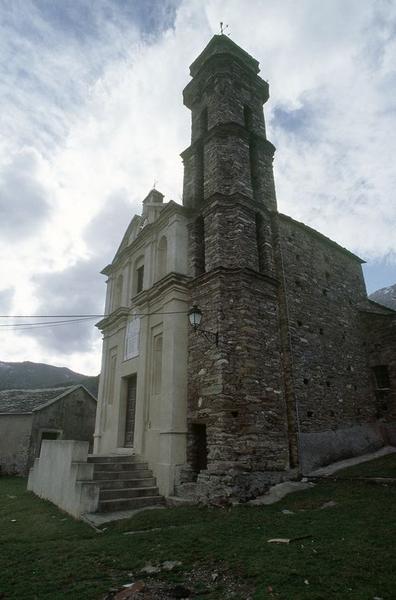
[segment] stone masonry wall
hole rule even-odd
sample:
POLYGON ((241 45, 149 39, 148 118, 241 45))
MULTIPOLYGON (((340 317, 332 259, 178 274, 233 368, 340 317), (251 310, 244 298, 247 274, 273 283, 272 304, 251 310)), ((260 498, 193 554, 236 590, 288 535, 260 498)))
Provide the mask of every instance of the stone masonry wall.
POLYGON ((358 304, 366 297, 360 264, 345 253, 322 240, 291 220, 281 218, 282 246, 288 307, 293 348, 294 382, 299 401, 300 424, 304 431, 315 431, 372 419, 374 415, 368 375, 363 333, 360 324, 358 304))
POLYGON ((226 126, 209 138, 204 145, 204 198, 208 198, 215 193, 229 194, 230 195, 238 193, 244 194, 247 196, 252 196, 249 150, 249 144, 246 133, 243 129, 238 127, 237 131, 233 132, 233 128, 226 126))
POLYGON ((65 440, 88 441, 92 448, 95 424, 96 406, 95 400, 82 388, 78 388, 67 395, 39 411, 35 412, 33 415, 31 438, 31 442, 28 467, 32 466, 34 460, 39 454, 41 435, 41 431, 46 429, 50 430, 53 429, 62 431, 61 439, 65 440))
POLYGON ((259 271, 258 258, 255 213, 253 207, 246 202, 243 197, 233 196, 224 197, 218 193, 203 212, 204 222, 205 254, 205 270, 209 271, 220 266, 227 267, 246 267, 259 271))
MULTIPOLYGON (((376 416, 368 369, 364 334, 358 308, 366 297, 361 267, 357 259, 303 225, 281 215, 279 222, 292 359, 293 384, 298 416, 300 440, 314 440, 317 445, 317 457, 307 455, 315 452, 315 447, 308 441, 306 449, 300 447, 302 465, 313 465, 314 460, 329 462, 348 454, 350 447, 339 440, 333 444, 339 448, 331 448, 331 443, 327 439, 327 448, 320 448, 319 438, 303 436, 307 434, 314 434, 374 424, 376 416)), ((367 433, 369 445, 381 445, 378 436, 367 433)), ((358 429, 356 435, 366 435, 366 429, 358 429)), ((351 428, 350 436, 354 435, 351 428)))
MULTIPOLYGON (((218 349, 201 334, 191 331, 189 340, 188 385, 188 423, 205 423, 207 430, 208 470, 200 473, 197 481, 206 484, 206 493, 213 495, 213 488, 221 490, 222 495, 234 495, 240 498, 251 497, 267 488, 270 478, 269 472, 283 472, 289 468, 288 442, 286 427, 285 404, 282 376, 275 281, 248 270, 217 269, 195 280, 192 291, 192 300, 200 306, 204 316, 201 328, 212 331, 219 331, 219 344, 218 349)), ((189 446, 190 454, 195 444, 190 434, 189 446)), ((192 462, 191 453, 187 459, 192 462)))
POLYGON ((368 360, 370 369, 379 365, 387 367, 389 378, 389 389, 379 389, 373 371, 371 371, 371 384, 375 400, 375 405, 376 417, 383 426, 383 431, 385 443, 396 445, 396 314, 381 314, 372 310, 372 312, 362 312, 361 317, 364 327, 366 336, 368 360))
POLYGON ((256 199, 264 203, 273 210, 276 206, 272 166, 274 147, 266 139, 265 125, 262 106, 268 97, 268 84, 250 71, 235 58, 218 55, 211 58, 184 90, 184 102, 192 111, 192 135, 191 146, 182 153, 184 164, 184 185, 183 202, 185 206, 198 208, 204 200, 216 193, 229 194, 242 194, 250 198, 254 195, 256 199))
POLYGON ((18 474, 22 475, 26 473, 26 467, 28 462, 30 441, 31 436, 32 414, 2 414, 0 417, 0 474, 18 474))

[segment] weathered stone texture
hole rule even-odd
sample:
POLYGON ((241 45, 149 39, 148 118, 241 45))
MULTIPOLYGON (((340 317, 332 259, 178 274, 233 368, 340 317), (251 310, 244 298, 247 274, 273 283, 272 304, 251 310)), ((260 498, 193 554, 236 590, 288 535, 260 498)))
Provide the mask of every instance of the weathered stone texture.
POLYGON ((396 445, 396 314, 381 308, 370 307, 370 310, 362 311, 361 316, 366 337, 368 359, 371 372, 370 382, 375 400, 374 406, 376 417, 383 426, 385 442, 396 445), (389 387, 380 387, 376 380, 373 369, 378 366, 385 366, 389 376, 389 387))
POLYGON ((224 36, 215 36, 191 67, 192 80, 184 91, 184 103, 192 110, 192 144, 183 154, 185 165, 184 205, 190 209, 189 256, 192 301, 203 311, 202 329, 220 332, 219 347, 215 347, 204 335, 190 331, 188 373, 188 465, 181 470, 181 492, 203 499, 233 496, 243 500, 264 490, 272 482, 279 480, 296 467, 302 471, 348 456, 364 452, 396 438, 395 391, 373 389, 369 365, 388 365, 391 388, 396 389, 394 321, 388 315, 363 317, 362 307, 368 306, 360 259, 314 230, 277 212, 272 163, 275 148, 266 138, 262 106, 268 97, 268 85, 258 77, 258 63, 224 36))
POLYGON ((205 270, 210 271, 220 266, 231 268, 242 267, 258 270, 258 257, 256 233, 255 213, 243 198, 236 196, 226 196, 216 195, 202 212, 204 219, 205 259, 205 270))
POLYGON ((216 193, 227 194, 231 195, 238 193, 251 197, 252 192, 249 151, 249 144, 245 130, 242 132, 240 130, 234 133, 232 127, 225 127, 215 132, 205 143, 204 148, 204 199, 208 198, 216 193))
POLYGON ((372 421, 375 417, 367 365, 364 335, 361 327, 358 306, 366 297, 361 267, 359 260, 308 228, 288 218, 280 216, 279 220, 287 305, 293 362, 293 381, 298 411, 300 432, 316 432, 372 421))
POLYGON ((93 443, 93 434, 95 426, 96 402, 93 398, 89 397, 87 393, 83 388, 79 387, 62 398, 37 412, 33 413, 31 436, 31 443, 29 453, 29 460, 26 468, 31 468, 35 458, 39 455, 41 436, 42 429, 59 430, 61 433, 60 437, 64 440, 87 441, 89 442, 90 451, 92 451, 93 443))
POLYGON ((46 390, 7 390, 2 392, 3 397, 8 394, 8 398, 3 398, 2 409, 0 416, 0 463, 1 471, 6 473, 26 475, 34 460, 39 454, 43 432, 56 434, 63 439, 72 439, 86 441, 92 446, 95 421, 96 401, 83 386, 72 386, 68 388, 54 388, 46 390))
MULTIPOLYGON (((214 477, 221 480, 226 487, 239 487, 230 471, 241 473, 276 471, 283 471, 289 467, 288 444, 286 426, 282 371, 280 367, 280 350, 276 296, 276 283, 247 270, 236 270, 219 269, 200 277, 194 284, 192 291, 192 301, 198 303, 206 318, 202 326, 206 330, 219 332, 219 347, 211 345, 202 334, 191 332, 189 342, 188 423, 206 423, 208 456, 208 469, 199 475, 199 482, 207 481, 214 477)), ((251 493, 250 489, 239 490, 239 496, 251 493)), ((248 478, 240 476, 239 480, 249 486, 248 478)), ((191 435, 189 449, 193 451, 194 440, 191 435)))
POLYGON ((185 206, 198 207, 204 199, 210 198, 214 193, 231 194, 239 193, 265 202, 271 210, 276 208, 272 168, 272 160, 274 148, 266 139, 265 125, 262 106, 268 98, 268 84, 256 75, 258 69, 256 61, 250 57, 245 60, 236 54, 232 55, 216 54, 208 57, 202 64, 197 72, 192 67, 191 72, 196 74, 184 91, 184 102, 192 111, 192 133, 191 146, 182 153, 185 169, 183 202, 185 206))
POLYGON ((10 414, 0 416, 0 473, 7 474, 21 474, 25 472, 28 459, 31 434, 32 415, 20 415, 10 414))

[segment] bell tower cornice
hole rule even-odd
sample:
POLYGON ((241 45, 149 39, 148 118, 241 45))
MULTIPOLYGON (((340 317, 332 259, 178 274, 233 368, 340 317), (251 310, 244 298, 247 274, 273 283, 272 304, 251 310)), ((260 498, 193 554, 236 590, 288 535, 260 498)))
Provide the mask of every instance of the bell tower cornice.
POLYGON ((263 105, 269 99, 269 84, 258 76, 259 69, 258 62, 225 35, 215 35, 203 51, 190 67, 190 73, 193 78, 185 88, 183 92, 183 102, 191 110, 204 93, 214 88, 219 77, 232 77, 241 89, 255 88, 255 93, 263 105))
POLYGON ((207 61, 214 56, 223 55, 225 54, 233 56, 241 62, 242 62, 247 69, 251 70, 253 74, 258 74, 260 70, 258 61, 255 59, 228 37, 227 35, 222 34, 220 35, 214 35, 205 48, 190 66, 190 73, 192 77, 196 76, 207 61))

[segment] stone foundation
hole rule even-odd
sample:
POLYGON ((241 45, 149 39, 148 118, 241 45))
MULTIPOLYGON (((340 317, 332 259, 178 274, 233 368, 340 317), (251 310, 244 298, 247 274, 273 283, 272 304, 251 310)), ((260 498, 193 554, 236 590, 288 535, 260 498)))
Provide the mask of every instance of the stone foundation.
POLYGON ((332 430, 317 432, 301 433, 299 437, 300 445, 300 461, 302 473, 306 474, 316 468, 330 464, 337 461, 375 451, 382 447, 385 442, 381 423, 371 423, 332 430))

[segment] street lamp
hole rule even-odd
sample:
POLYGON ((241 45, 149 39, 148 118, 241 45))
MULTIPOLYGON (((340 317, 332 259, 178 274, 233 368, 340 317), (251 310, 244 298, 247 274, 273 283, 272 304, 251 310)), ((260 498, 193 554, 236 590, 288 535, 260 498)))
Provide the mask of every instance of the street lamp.
POLYGON ((188 314, 189 321, 195 332, 199 333, 205 336, 206 339, 211 342, 218 346, 219 336, 218 331, 214 332, 205 330, 200 328, 200 324, 202 320, 202 312, 198 306, 195 303, 189 311, 188 314))

